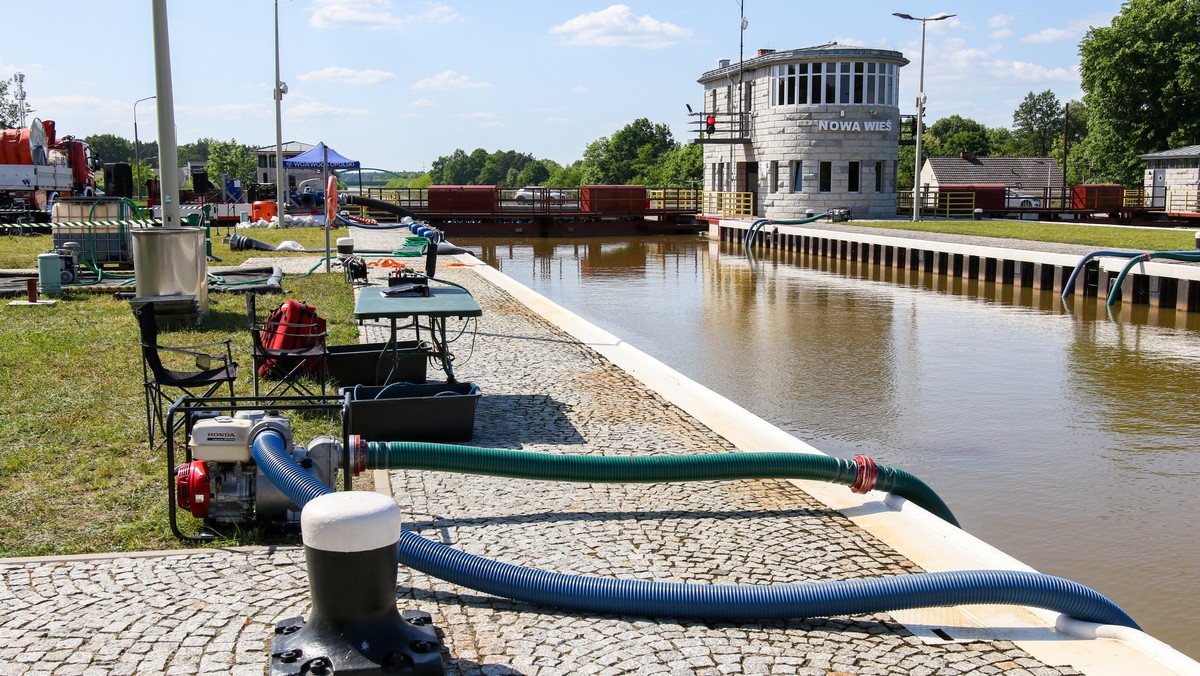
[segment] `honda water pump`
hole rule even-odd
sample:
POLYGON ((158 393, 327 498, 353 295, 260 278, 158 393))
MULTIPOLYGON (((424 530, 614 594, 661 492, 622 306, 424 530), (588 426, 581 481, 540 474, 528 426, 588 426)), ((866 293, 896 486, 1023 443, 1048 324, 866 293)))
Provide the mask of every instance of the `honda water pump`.
POLYGON ((178 466, 175 471, 176 497, 179 506, 209 523, 238 523, 252 521, 299 524, 300 510, 271 481, 267 480, 252 459, 252 446, 258 435, 267 430, 276 431, 285 441, 287 451, 300 467, 326 486, 333 487, 342 447, 341 441, 331 435, 314 438, 305 448, 293 445, 291 428, 287 418, 262 411, 239 411, 233 415, 201 419, 195 423, 188 440, 191 461, 178 466))

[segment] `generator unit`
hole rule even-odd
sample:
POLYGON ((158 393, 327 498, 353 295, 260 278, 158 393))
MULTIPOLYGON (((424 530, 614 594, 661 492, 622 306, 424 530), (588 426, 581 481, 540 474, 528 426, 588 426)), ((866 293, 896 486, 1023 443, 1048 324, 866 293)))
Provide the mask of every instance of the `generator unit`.
POLYGON ((294 446, 289 420, 281 415, 254 410, 196 420, 188 440, 190 461, 176 467, 174 476, 177 505, 193 516, 212 524, 244 523, 254 521, 294 525, 299 523, 300 509, 263 475, 253 460, 252 445, 260 433, 270 429, 284 438, 287 451, 299 466, 323 484, 333 488, 342 447, 341 441, 333 436, 317 436, 305 447, 294 446))

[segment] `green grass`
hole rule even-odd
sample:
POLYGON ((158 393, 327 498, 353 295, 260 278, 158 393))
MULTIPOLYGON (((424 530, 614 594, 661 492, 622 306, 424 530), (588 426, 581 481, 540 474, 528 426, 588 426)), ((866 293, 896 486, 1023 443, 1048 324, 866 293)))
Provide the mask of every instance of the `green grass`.
MULTIPOLYGON (((0 418, 0 557, 174 548, 185 546, 170 534, 167 517, 167 472, 164 447, 151 451, 146 440, 141 361, 136 323, 127 302, 114 299, 111 293, 67 291, 56 305, 39 307, 0 306, 0 390, 6 394, 5 412, 0 418)), ((328 323, 332 344, 358 342, 352 295, 341 273, 285 277, 286 296, 262 296, 258 303, 261 315, 286 297, 313 303, 328 323)), ((250 395, 251 348, 243 295, 211 294, 215 303, 201 328, 164 332, 161 343, 181 345, 231 339, 235 358, 241 366, 236 394, 250 395)), ((50 247, 50 236, 0 239, 0 267, 29 267, 30 257, 50 247)), ((292 416, 297 440, 306 441, 319 434, 340 434, 340 423, 320 416, 292 416)), ((253 230, 255 238, 275 242, 290 238, 312 247, 324 242, 324 232, 317 229, 253 230)), ((271 256, 269 252, 230 252, 227 245, 214 242, 214 253, 230 265, 250 257, 271 256)), ((259 541, 249 536, 222 541, 223 546, 259 541)))
POLYGON ((1133 228, 1118 226, 1086 225, 1052 222, 1001 220, 981 221, 959 220, 913 221, 852 221, 853 226, 899 229, 928 232, 1093 246, 1098 249, 1128 249, 1141 251, 1190 250, 1195 247, 1195 230, 1133 228))

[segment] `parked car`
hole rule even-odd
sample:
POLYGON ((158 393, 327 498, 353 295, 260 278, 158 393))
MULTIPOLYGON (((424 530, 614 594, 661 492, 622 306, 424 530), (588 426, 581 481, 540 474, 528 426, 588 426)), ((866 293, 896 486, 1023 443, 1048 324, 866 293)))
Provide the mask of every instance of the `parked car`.
POLYGON ((519 201, 549 200, 555 202, 560 202, 565 198, 561 190, 537 186, 526 186, 518 189, 513 195, 513 199, 519 201))
POLYGON ((1012 188, 1006 188, 1006 206, 1010 208, 1041 208, 1041 198, 1037 196, 1012 188))

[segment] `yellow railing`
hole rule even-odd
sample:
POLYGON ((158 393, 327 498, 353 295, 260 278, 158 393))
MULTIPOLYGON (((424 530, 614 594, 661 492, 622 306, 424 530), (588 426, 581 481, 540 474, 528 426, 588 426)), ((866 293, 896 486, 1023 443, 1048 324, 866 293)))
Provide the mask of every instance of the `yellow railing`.
POLYGON ((648 207, 652 210, 697 211, 700 203, 700 191, 696 189, 682 188, 668 188, 664 189, 647 189, 648 207))
POLYGON ((754 216, 753 192, 725 192, 703 191, 702 196, 700 212, 707 215, 717 215, 723 218, 745 218, 754 216))
POLYGON ((931 193, 925 192, 921 206, 922 214, 938 216, 949 218, 972 218, 976 203, 976 192, 945 192, 931 193))
POLYGON ((1172 189, 1167 192, 1166 199, 1166 211, 1171 212, 1176 212, 1195 213, 1200 212, 1200 191, 1196 190, 1190 190, 1172 189))

